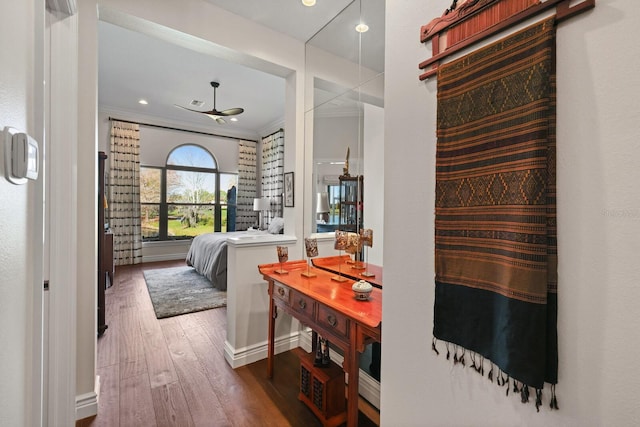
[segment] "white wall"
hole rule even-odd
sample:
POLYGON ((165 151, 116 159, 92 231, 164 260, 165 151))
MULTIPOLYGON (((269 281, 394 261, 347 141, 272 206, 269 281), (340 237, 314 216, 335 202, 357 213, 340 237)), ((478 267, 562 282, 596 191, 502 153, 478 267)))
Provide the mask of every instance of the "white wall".
MULTIPOLYGON (((95 113, 97 102, 97 34, 90 33, 78 38, 79 33, 98 24, 92 4, 79 1, 79 11, 72 19, 77 22, 74 27, 63 32, 67 39, 76 38, 73 48, 65 46, 63 41, 59 42, 54 58, 61 63, 61 78, 65 77, 72 82, 53 104, 55 117, 51 124, 62 129, 56 147, 65 160, 56 163, 56 169, 70 169, 74 171, 73 179, 77 181, 77 221, 63 220, 71 223, 67 225, 71 231, 75 224, 77 237, 77 254, 83 254, 73 260, 77 266, 77 286, 68 285, 71 295, 76 294, 77 315, 75 344, 76 354, 71 366, 75 365, 76 419, 81 419, 97 413, 97 395, 95 370, 97 355, 96 337, 97 319, 97 247, 98 243, 97 220, 98 213, 97 206, 98 171, 97 148, 97 122, 95 113), (65 114, 71 115, 71 110, 77 118, 77 134, 75 142, 65 134, 65 114), (69 154, 73 149, 77 149, 77 159, 69 154)), ((58 304, 58 310, 62 311, 65 307, 58 304)), ((54 194, 55 199, 61 198, 61 194, 54 194)))
MULTIPOLYGON (((384 167, 385 163, 384 154, 384 109, 370 104, 364 104, 363 144, 364 148, 363 171, 364 179, 363 183, 364 219, 364 226, 374 231, 373 247, 365 248, 368 263, 383 266, 384 230, 384 208, 385 204, 384 185, 384 167)), ((403 210, 401 206, 394 210, 390 219, 402 221, 400 215, 403 210)))
MULTIPOLYGON (((35 425, 40 422, 41 409, 38 401, 34 399, 33 388, 40 380, 40 371, 33 370, 32 361, 39 358, 41 349, 41 336, 34 336, 34 325, 41 321, 42 305, 42 245, 36 245, 42 232, 42 179, 37 183, 31 181, 23 185, 15 185, 5 180, 4 155, 4 140, 2 139, 0 152, 0 234, 2 243, 0 247, 0 340, 2 346, 0 360, 0 425, 14 426, 35 425), (40 307, 33 307, 36 299, 40 300, 40 307), (34 345, 34 339, 40 338, 40 346, 34 345)), ((8 17, 0 28, 0 51, 4 55, 0 71, 0 131, 7 125, 34 136, 42 143, 42 129, 43 101, 42 97, 43 61, 43 40, 44 22, 43 18, 44 6, 42 1, 19 2, 1 2, 0 7, 0 16, 8 17)))
POLYGON ((595 9, 559 25, 557 34, 558 118, 557 127, 558 156, 557 160, 559 268, 559 382, 557 389, 560 411, 549 411, 547 388, 540 414, 532 403, 525 405, 473 371, 456 366, 431 351, 434 294, 433 237, 436 94, 436 80, 419 82, 417 64, 431 54, 418 41, 419 27, 440 14, 451 2, 411 0, 388 3, 386 12, 385 173, 385 282, 382 363, 382 424, 388 426, 463 425, 484 426, 636 426, 640 415, 637 393, 640 387, 638 326, 640 322, 637 306, 640 302, 640 264, 637 259, 640 248, 640 198, 636 188, 640 178, 639 158, 640 108, 637 97, 640 92, 640 58, 636 42, 640 39, 640 4, 632 0, 598 1, 595 9), (403 221, 390 221, 398 205, 405 206, 403 221))
MULTIPOLYGON (((29 217, 28 213, 29 191, 33 184, 16 186, 4 179, 4 144, 2 145, 0 167, 2 174, 0 181, 0 233, 3 243, 0 247, 0 333, 4 350, 0 354, 0 366, 3 380, 0 385, 0 425, 24 425, 26 421, 26 407, 24 397, 27 391, 29 369, 26 336, 30 300, 28 262, 31 252, 28 243, 29 217)), ((11 5, 3 3, 0 9, 0 14, 14 17, 0 28, 0 49, 6 57, 13 57, 10 66, 3 65, 0 70, 0 127, 11 126, 25 131, 29 123, 28 114, 30 95, 33 46, 32 34, 33 26, 33 12, 30 4, 11 5)))
POLYGON ((356 170, 358 151, 358 145, 360 137, 360 118, 355 114, 348 116, 334 116, 326 117, 316 115, 314 121, 313 150, 314 158, 322 160, 335 160, 344 161, 346 156, 347 147, 350 147, 350 160, 351 164, 350 172, 356 170))
MULTIPOLYGON (((313 122, 313 157, 311 193, 313 197, 310 198, 312 204, 310 213, 309 222, 316 217, 315 211, 316 207, 316 193, 326 190, 327 184, 322 180, 326 176, 336 177, 342 175, 344 164, 335 164, 335 162, 345 162, 347 147, 350 147, 350 174, 356 174, 361 164, 359 160, 359 137, 361 125, 358 115, 338 116, 320 116, 316 113, 313 122)), ((315 232, 315 226, 312 226, 311 231, 315 232)), ((311 111, 308 115, 314 115, 311 111)))

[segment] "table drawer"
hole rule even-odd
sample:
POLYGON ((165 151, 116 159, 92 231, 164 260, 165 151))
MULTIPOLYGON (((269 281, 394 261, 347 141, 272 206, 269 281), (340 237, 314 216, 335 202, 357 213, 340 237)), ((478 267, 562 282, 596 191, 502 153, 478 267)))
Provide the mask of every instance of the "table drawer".
POLYGON ((349 319, 341 314, 321 304, 318 304, 317 317, 316 319, 317 323, 338 336, 349 337, 349 319))
POLYGON ((290 304, 290 288, 281 284, 274 282, 273 289, 273 297, 283 301, 288 304, 290 304))
POLYGON ((301 293, 291 289, 291 294, 290 305, 292 309, 308 318, 309 319, 313 319, 313 310, 315 301, 311 298, 301 293))

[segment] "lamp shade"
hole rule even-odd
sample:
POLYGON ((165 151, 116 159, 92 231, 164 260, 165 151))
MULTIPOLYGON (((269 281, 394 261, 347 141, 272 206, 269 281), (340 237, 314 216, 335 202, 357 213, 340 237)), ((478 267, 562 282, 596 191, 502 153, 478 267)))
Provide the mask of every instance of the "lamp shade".
POLYGON ((326 213, 330 212, 330 209, 328 197, 328 193, 326 192, 319 192, 317 194, 316 209, 316 213, 326 213))
POLYGON ((270 209, 270 202, 269 198, 264 197, 262 198, 256 198, 254 199, 253 208, 254 211, 265 211, 270 209))

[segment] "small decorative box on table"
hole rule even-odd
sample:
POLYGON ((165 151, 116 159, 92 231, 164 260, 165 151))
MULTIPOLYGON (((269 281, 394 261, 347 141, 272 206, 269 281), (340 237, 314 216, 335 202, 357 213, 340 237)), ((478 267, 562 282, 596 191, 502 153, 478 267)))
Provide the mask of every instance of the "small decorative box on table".
POLYGON ((343 424, 347 418, 346 408, 344 371, 338 365, 333 362, 327 367, 320 367, 314 366, 314 355, 301 351, 300 354, 300 390, 298 398, 308 406, 320 420, 324 427, 334 427, 343 424))

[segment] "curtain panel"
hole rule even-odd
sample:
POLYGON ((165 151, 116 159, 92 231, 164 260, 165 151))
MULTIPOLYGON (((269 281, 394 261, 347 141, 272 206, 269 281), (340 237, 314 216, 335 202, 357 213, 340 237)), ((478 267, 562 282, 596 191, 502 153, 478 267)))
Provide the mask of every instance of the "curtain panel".
POLYGON ((236 230, 245 230, 258 223, 257 214, 253 209, 253 200, 256 196, 257 192, 257 153, 256 142, 240 140, 239 145, 238 175, 238 192, 237 205, 236 230))
POLYGON ((114 259, 115 265, 127 265, 142 263, 142 243, 140 197, 140 169, 139 158, 140 148, 139 125, 132 123, 112 121, 110 144, 110 166, 107 180, 108 208, 109 225, 114 235, 114 259))
POLYGON ((270 199, 271 209, 267 214, 265 220, 267 226, 274 217, 283 217, 284 165, 284 130, 281 129, 271 135, 262 139, 262 197, 267 197, 270 199))

